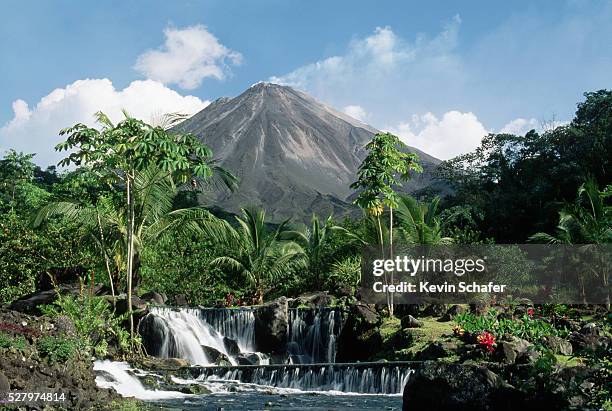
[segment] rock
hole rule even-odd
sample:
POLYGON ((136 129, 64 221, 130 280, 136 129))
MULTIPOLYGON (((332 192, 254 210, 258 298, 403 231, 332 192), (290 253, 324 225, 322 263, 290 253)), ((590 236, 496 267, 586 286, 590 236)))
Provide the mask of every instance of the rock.
POLYGON ((288 330, 288 303, 285 297, 280 298, 257 308, 254 313, 255 321, 255 342, 258 351, 266 353, 284 353, 286 349, 288 330))
POLYGON ((57 332, 68 337, 74 337, 76 334, 76 328, 72 320, 66 316, 60 316, 55 318, 53 323, 55 328, 57 332))
POLYGON ((430 304, 424 309, 422 314, 423 316, 440 317, 444 315, 447 309, 445 304, 430 304))
POLYGON ((403 317, 407 315, 411 315, 415 317, 421 316, 423 309, 426 307, 425 304, 404 304, 395 306, 395 315, 399 317, 399 318, 403 317))
POLYGON ((600 329, 597 324, 593 323, 587 323, 581 328, 579 332, 584 335, 595 336, 599 336, 600 334, 600 329))
MULTIPOLYGON (((123 315, 123 314, 127 313, 128 309, 127 304, 127 297, 122 297, 124 298, 119 297, 116 301, 115 310, 117 316, 123 315)), ((147 303, 138 297, 136 296, 132 296, 132 312, 147 309, 147 303)))
POLYGON ((551 349, 555 353, 565 355, 567 356, 572 355, 573 349, 571 343, 568 341, 556 336, 545 336, 542 340, 545 347, 551 349))
POLYGON ((581 351, 587 351, 599 353, 603 353, 612 348, 612 338, 605 336, 600 336, 592 334, 584 334, 580 332, 572 332, 569 336, 569 340, 572 346, 574 353, 578 353, 581 351))
POLYGON ((465 312, 466 310, 463 306, 457 305, 456 304, 451 306, 440 320, 443 321, 450 321, 456 317, 456 316, 465 312))
POLYGON ((223 340, 224 346, 226 350, 226 351, 229 355, 234 356, 240 354, 240 349, 238 343, 234 340, 230 338, 224 336, 223 340))
POLYGON ((166 301, 162 295, 156 292, 152 291, 144 294, 140 297, 142 300, 159 305, 163 305, 166 301))
POLYGON ((255 353, 249 353, 245 354, 241 354, 236 356, 235 358, 237 361, 239 365, 259 365, 260 363, 261 358, 255 353))
POLYGON ((186 360, 181 358, 160 358, 148 356, 140 361, 140 365, 144 368, 152 370, 174 371, 184 367, 189 367, 190 363, 186 360))
POLYGON ((487 313, 490 307, 487 303, 472 303, 468 306, 470 306, 470 312, 473 314, 478 315, 482 315, 487 313))
POLYGON ((209 360, 214 363, 229 362, 229 358, 225 354, 218 350, 213 347, 212 347, 204 345, 201 346, 203 351, 206 355, 209 360))
POLYGON ((310 308, 325 307, 332 305, 334 298, 326 292, 312 292, 303 294, 291 300, 290 304, 291 308, 306 307, 310 308))
POLYGON ((183 294, 178 294, 174 296, 173 301, 174 299, 174 304, 178 306, 186 306, 188 305, 188 301, 186 296, 183 294))
POLYGON ((338 297, 352 297, 354 293, 354 292, 353 288, 347 285, 338 285, 333 291, 334 295, 338 297))
POLYGON ((517 337, 511 337, 511 340, 500 341, 497 345, 495 353, 500 360, 506 364, 514 364, 520 356, 526 353, 528 349, 532 344, 525 340, 521 339, 517 337))
POLYGON ((580 322, 577 321, 572 319, 566 318, 561 318, 556 321, 556 327, 559 329, 567 328, 570 331, 579 331, 581 327, 580 322))
POLYGON ((518 409, 524 402, 523 396, 520 392, 503 381, 503 379, 483 366, 462 364, 448 364, 437 362, 427 361, 417 368, 416 373, 409 378, 403 393, 403 411, 419 410, 458 411, 512 410, 518 409))
POLYGON ((0 372, 0 392, 5 392, 10 391, 10 383, 6 375, 1 371, 0 372))
POLYGON ((437 341, 431 343, 423 350, 416 354, 415 359, 421 361, 429 360, 433 360, 450 356, 456 353, 459 347, 456 342, 448 341, 437 341))
POLYGON ((423 326, 423 323, 415 318, 411 315, 407 315, 407 316, 402 318, 401 321, 401 327, 404 328, 419 328, 423 326))
POLYGON ((361 302, 357 302, 351 306, 347 315, 345 324, 338 338, 337 361, 342 362, 365 361, 375 354, 381 349, 383 340, 378 327, 381 321, 380 317, 373 305, 368 305, 361 302))
POLYGON ((207 388, 202 385, 198 384, 191 384, 187 385, 184 385, 179 388, 178 391, 187 394, 201 395, 205 394, 209 394, 213 393, 207 388))
POLYGON ((369 325, 378 325, 380 321, 380 317, 379 315, 373 306, 358 302, 353 307, 353 313, 356 319, 369 325))

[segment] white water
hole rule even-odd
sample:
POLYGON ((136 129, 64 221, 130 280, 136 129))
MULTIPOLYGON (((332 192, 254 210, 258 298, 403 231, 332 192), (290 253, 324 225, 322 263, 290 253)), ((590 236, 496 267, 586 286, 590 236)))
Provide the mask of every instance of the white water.
POLYGON ((104 361, 94 361, 94 371, 98 372, 95 380, 97 385, 102 388, 111 388, 124 397, 133 397, 143 400, 155 400, 188 397, 189 395, 174 391, 164 391, 150 390, 146 389, 136 376, 132 375, 129 371, 133 371, 127 363, 123 362, 115 362, 104 360, 104 361))
MULTIPOLYGON (((183 358, 195 365, 208 365, 214 362, 207 354, 203 346, 210 347, 224 354, 233 365, 237 364, 236 360, 229 354, 224 341, 224 336, 202 317, 199 309, 185 309, 175 310, 167 308, 153 308, 150 313, 154 316, 155 326, 163 330, 164 337, 158 349, 157 356, 164 358, 176 357, 183 358)), ((249 346, 248 342, 237 340, 238 345, 249 346)))

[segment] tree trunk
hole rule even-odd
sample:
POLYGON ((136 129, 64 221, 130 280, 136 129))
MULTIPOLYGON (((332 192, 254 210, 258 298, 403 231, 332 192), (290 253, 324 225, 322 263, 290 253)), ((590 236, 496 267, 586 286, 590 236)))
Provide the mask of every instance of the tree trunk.
MULTIPOLYGON (((380 258, 384 260, 384 240, 381 222, 380 219, 380 215, 376 215, 378 227, 380 246, 381 250, 381 254, 380 258)), ((392 306, 388 289, 387 288, 386 294, 387 306, 390 314, 393 311, 392 306)), ((385 281, 385 285, 389 285, 388 279, 388 275, 385 271, 384 277, 383 277, 385 281)))
POLYGON ((96 212, 97 220, 100 234, 101 246, 105 262, 106 269, 109 277, 111 292, 113 303, 113 308, 116 302, 115 297, 114 287, 111 269, 110 270, 110 265, 109 258, 107 253, 103 231, 101 224, 101 220, 100 217, 99 212, 96 212))
MULTIPOLYGON (((390 207, 390 213, 389 236, 389 252, 390 258, 392 261, 394 257, 393 250, 393 209, 394 208, 390 207)), ((390 293, 390 298, 389 311, 390 317, 394 317, 394 297, 393 293, 390 293)), ((394 270, 391 273, 391 279, 390 283, 393 284, 394 282, 394 270)))
POLYGON ((127 234, 128 238, 127 247, 128 254, 127 259, 127 308, 129 317, 130 329, 130 336, 133 342, 134 332, 134 325, 132 309, 132 270, 133 248, 133 238, 134 216, 133 214, 134 210, 134 205, 133 194, 131 191, 131 180, 132 176, 128 173, 126 173, 126 185, 128 209, 127 212, 128 221, 127 234))

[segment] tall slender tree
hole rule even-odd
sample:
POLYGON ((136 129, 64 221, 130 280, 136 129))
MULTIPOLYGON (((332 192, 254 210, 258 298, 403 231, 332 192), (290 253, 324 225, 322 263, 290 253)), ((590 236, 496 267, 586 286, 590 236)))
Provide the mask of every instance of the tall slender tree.
POLYGON ((206 180, 211 178, 213 171, 211 166, 212 152, 193 135, 172 132, 168 129, 176 123, 171 121, 161 126, 153 126, 130 116, 124 111, 125 119, 114 125, 105 113, 98 112, 96 116, 100 129, 89 127, 80 123, 68 128, 61 130, 60 134, 67 137, 65 141, 56 146, 56 150, 72 152, 58 164, 64 166, 73 165, 86 167, 98 176, 101 182, 109 182, 122 187, 125 194, 126 218, 127 226, 125 235, 127 254, 126 270, 127 288, 127 302, 130 321, 130 335, 134 336, 134 324, 131 305, 135 249, 137 212, 136 191, 147 188, 139 188, 136 181, 138 173, 154 167, 176 182, 185 183, 194 178, 206 180))
MULTIPOLYGON (((407 147, 398 137, 390 133, 377 133, 366 146, 368 154, 360 166, 358 172, 358 180, 351 185, 352 189, 360 190, 355 202, 369 214, 375 217, 377 221, 381 248, 381 258, 384 258, 384 243, 382 226, 380 218, 387 206, 389 209, 389 246, 390 258, 393 258, 393 209, 398 206, 399 197, 395 190, 404 181, 409 180, 411 172, 421 172, 422 168, 418 162, 418 156, 414 153, 407 152, 407 147)), ((393 316, 393 295, 387 294, 389 314, 393 316)))

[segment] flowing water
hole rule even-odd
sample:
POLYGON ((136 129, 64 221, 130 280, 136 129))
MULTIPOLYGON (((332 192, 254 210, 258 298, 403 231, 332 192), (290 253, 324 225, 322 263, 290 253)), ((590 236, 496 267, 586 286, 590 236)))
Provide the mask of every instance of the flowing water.
MULTIPOLYGON (((271 356, 257 351, 254 308, 234 309, 182 308, 157 307, 141 322, 140 330, 147 353, 162 358, 185 358, 192 366, 187 372, 191 375, 172 376, 173 386, 164 391, 146 389, 138 379, 148 373, 131 369, 124 363, 96 362, 97 381, 100 386, 115 388, 121 395, 150 400, 167 409, 256 410, 272 407, 277 410, 322 409, 401 409, 401 392, 412 371, 408 363, 336 363, 337 341, 343 326, 342 312, 336 308, 288 309, 287 346, 285 354, 271 356), (200 386, 211 394, 200 395, 184 394, 190 390, 179 389, 181 385, 200 386)), ((156 376, 162 382, 164 377, 156 376)))

